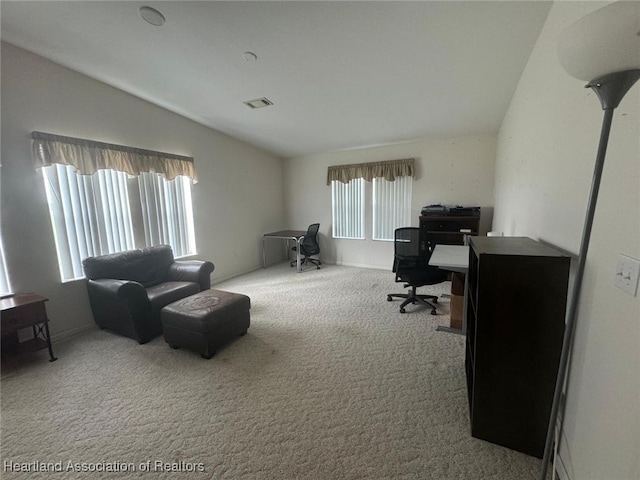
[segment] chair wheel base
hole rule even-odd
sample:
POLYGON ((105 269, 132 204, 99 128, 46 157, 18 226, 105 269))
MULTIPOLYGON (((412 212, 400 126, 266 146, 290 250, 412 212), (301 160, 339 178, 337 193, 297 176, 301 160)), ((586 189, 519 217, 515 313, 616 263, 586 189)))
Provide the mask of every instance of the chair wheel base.
POLYGON ((405 300, 401 305, 399 309, 400 313, 406 313, 406 305, 417 305, 422 304, 426 306, 431 308, 431 315, 437 315, 437 311, 435 305, 433 305, 437 303, 437 296, 431 295, 416 295, 415 290, 410 293, 406 294, 387 294, 387 301, 392 301, 394 297, 404 298, 405 300))

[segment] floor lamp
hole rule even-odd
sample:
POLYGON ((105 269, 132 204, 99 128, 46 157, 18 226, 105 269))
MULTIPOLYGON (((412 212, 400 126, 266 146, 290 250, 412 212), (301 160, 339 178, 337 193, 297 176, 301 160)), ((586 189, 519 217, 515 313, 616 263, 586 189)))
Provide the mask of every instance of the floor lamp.
POLYGON ((559 408, 565 381, 576 320, 582 282, 605 157, 614 111, 628 91, 640 77, 640 2, 615 2, 584 17, 567 29, 560 39, 558 54, 561 64, 570 75, 589 82, 586 87, 594 90, 600 101, 604 115, 581 242, 576 275, 568 310, 560 362, 539 480, 546 480, 559 408))

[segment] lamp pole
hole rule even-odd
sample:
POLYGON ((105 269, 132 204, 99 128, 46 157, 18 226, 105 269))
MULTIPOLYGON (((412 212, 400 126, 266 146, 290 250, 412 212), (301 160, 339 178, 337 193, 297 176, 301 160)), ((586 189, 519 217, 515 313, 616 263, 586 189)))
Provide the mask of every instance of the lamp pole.
POLYGON ((560 403, 565 381, 577 315, 582 283, 599 190, 614 111, 628 91, 640 77, 640 68, 605 75, 597 78, 587 84, 585 88, 592 88, 598 96, 604 111, 604 115, 587 210, 584 225, 578 261, 578 266, 566 318, 566 322, 560 361, 546 440, 540 476, 540 480, 546 480, 547 473, 560 403))

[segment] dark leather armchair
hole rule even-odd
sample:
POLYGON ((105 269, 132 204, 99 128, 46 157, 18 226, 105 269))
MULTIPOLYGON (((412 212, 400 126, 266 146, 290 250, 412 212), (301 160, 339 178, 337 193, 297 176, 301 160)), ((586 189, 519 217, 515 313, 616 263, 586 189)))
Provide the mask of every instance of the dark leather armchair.
POLYGON ((213 263, 206 261, 175 261, 171 247, 164 245, 100 256, 86 258, 83 263, 90 303, 95 322, 102 328, 109 329, 136 340, 142 345, 162 333, 162 325, 160 319, 160 310, 165 306, 180 299, 210 288, 210 276, 214 269, 213 263))

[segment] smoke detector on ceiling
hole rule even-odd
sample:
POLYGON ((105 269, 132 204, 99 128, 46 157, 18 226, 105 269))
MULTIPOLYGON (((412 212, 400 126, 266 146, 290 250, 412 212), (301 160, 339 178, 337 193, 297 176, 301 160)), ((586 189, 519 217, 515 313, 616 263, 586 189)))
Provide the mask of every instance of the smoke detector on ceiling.
POLYGON ((251 108, 254 109, 261 108, 273 105, 273 102, 272 102, 265 97, 261 98, 243 102, 245 104, 251 108))

